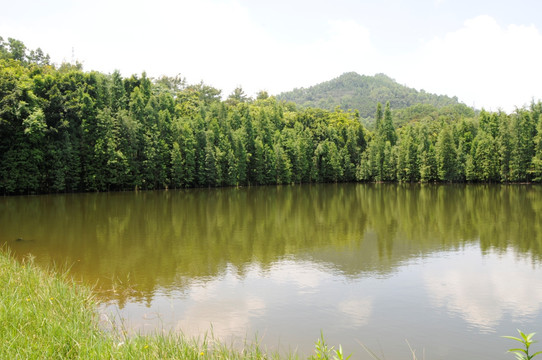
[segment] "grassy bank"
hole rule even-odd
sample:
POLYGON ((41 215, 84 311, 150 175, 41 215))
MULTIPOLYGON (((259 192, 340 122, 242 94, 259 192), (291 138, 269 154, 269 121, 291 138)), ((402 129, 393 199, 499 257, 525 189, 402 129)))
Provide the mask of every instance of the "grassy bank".
POLYGON ((297 358, 296 355, 279 356, 275 353, 267 353, 256 344, 247 344, 244 349, 233 349, 209 337, 198 339, 185 338, 182 334, 165 334, 124 338, 121 333, 107 332, 99 328, 95 302, 90 288, 73 283, 68 276, 43 270, 34 265, 30 259, 20 262, 16 261, 5 249, 0 249, 0 256, 0 359, 248 359, 297 358))

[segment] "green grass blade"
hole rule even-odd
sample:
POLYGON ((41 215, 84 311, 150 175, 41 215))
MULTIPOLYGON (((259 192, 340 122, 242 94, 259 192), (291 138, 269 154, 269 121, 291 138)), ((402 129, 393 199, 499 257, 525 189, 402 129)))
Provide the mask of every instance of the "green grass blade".
POLYGON ((525 342, 521 339, 516 337, 510 336, 503 336, 501 337, 511 339, 522 343, 525 342))

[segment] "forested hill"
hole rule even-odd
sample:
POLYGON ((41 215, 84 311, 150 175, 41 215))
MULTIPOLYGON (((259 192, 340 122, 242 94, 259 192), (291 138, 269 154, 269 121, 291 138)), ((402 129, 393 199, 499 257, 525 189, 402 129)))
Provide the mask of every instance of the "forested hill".
POLYGON ((459 104, 457 97, 452 98, 447 96, 431 94, 424 91, 419 91, 400 84, 384 74, 378 74, 374 76, 360 75, 354 72, 349 72, 331 80, 306 88, 301 88, 279 94, 277 98, 293 102, 304 107, 312 107, 333 110, 338 106, 345 111, 357 109, 362 118, 373 118, 377 103, 389 101, 393 109, 401 109, 417 104, 428 104, 438 108, 453 105, 459 104))
POLYGON ((542 102, 534 103, 513 113, 458 112, 455 105, 441 107, 419 104, 394 112, 390 102, 374 106, 374 128, 364 128, 358 112, 299 107, 292 102, 281 101, 261 91, 255 100, 248 97, 238 88, 224 100, 220 90, 204 84, 189 85, 182 79, 165 77, 153 80, 144 74, 124 77, 117 71, 110 74, 83 71, 80 65, 67 64, 53 65, 41 50, 30 51, 19 41, 10 38, 6 43, 0 36, 0 194, 24 194, 66 192, 304 183, 316 182, 383 181, 414 182, 542 182, 542 102))

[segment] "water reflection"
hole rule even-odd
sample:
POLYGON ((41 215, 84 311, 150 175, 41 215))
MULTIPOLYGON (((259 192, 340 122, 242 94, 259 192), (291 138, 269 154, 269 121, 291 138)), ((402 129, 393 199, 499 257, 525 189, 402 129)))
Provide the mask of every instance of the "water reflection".
POLYGON ((443 258, 433 263, 423 276, 426 287, 436 306, 446 307, 448 311, 458 314, 473 326, 481 330, 493 332, 502 319, 507 313, 513 318, 518 319, 534 317, 542 311, 542 286, 537 286, 540 282, 541 276, 540 271, 536 271, 528 261, 518 259, 513 252, 496 256, 487 256, 481 263, 476 252, 471 250, 463 253, 460 259, 456 258, 443 258))
POLYGON ((320 329, 324 329, 329 342, 359 348, 358 340, 378 349, 385 338, 386 358, 405 357, 404 339, 437 349, 436 358, 463 358, 462 352, 482 347, 494 351, 490 358, 500 357, 501 341, 483 336, 490 333, 509 334, 516 328, 542 323, 542 285, 540 281, 542 256, 542 186, 341 184, 210 189, 128 193, 60 195, 0 198, 0 243, 6 242, 18 257, 31 253, 39 264, 68 264, 74 277, 94 286, 104 309, 125 316, 127 326, 135 331, 154 331, 158 329, 180 329, 189 334, 200 334, 212 324, 215 335, 243 338, 255 333, 265 336, 267 344, 306 344, 308 352, 320 329))
POLYGON ((368 324, 372 310, 373 304, 372 299, 368 298, 364 298, 360 299, 347 299, 342 301, 338 303, 338 310, 343 314, 344 314, 354 327, 359 327, 368 324))
POLYGON ((254 262, 265 269, 278 260, 290 256, 320 263, 347 276, 357 277, 361 274, 391 274, 404 261, 436 251, 458 249, 467 244, 479 242, 483 251, 494 250, 504 253, 511 249, 539 264, 542 257, 542 188, 535 186, 441 186, 366 184, 326 185, 212 189, 154 192, 13 197, 0 199, 0 241, 9 243, 17 254, 34 253, 40 261, 73 264, 73 273, 92 283, 97 282, 105 296, 124 302, 123 295, 147 298, 155 289, 183 288, 196 279, 202 281, 220 276, 230 264, 241 278, 254 262), (115 284, 117 293, 107 293, 115 284), (13 241, 18 238, 32 241, 13 241))

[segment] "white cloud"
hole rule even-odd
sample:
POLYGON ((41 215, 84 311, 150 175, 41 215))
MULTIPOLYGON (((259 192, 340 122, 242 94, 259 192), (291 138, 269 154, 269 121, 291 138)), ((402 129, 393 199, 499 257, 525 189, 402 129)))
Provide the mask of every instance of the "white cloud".
POLYGON ((373 308, 373 300, 368 298, 362 299, 348 299, 343 301, 338 304, 338 310, 342 313, 347 316, 347 321, 351 323, 354 327, 360 327, 368 324, 373 308))
POLYGON ((280 285, 293 284, 297 289, 298 293, 303 294, 316 292, 320 287, 323 282, 328 281, 330 277, 329 273, 318 267, 318 265, 310 262, 288 261, 280 261, 273 265, 267 275, 273 282, 280 285))
POLYGON ((290 71, 285 72, 283 82, 289 83, 288 79, 295 79, 298 84, 292 84, 280 90, 288 90, 294 87, 309 86, 319 82, 328 80, 339 75, 344 72, 360 69, 362 73, 369 74, 376 72, 379 65, 379 55, 372 43, 368 29, 353 21, 329 21, 329 30, 327 36, 313 43, 300 47, 292 48, 289 52, 295 55, 285 61, 281 67, 290 71))
POLYGON ((266 305, 264 301, 257 297, 248 295, 243 297, 233 296, 221 297, 219 302, 221 306, 217 306, 218 299, 213 297, 195 302, 182 314, 182 318, 176 322, 175 329, 189 335, 197 335, 212 331, 213 335, 218 339, 227 340, 234 337, 241 341, 246 336, 250 329, 251 325, 251 318, 262 316, 266 309, 266 305))
POLYGON ((417 88, 423 88, 428 91, 456 95, 468 105, 494 110, 501 108, 511 112, 515 106, 520 107, 534 99, 541 99, 540 84, 542 80, 542 68, 539 64, 542 53, 542 35, 538 29, 533 26, 513 25, 502 27, 490 16, 480 16, 465 22, 463 27, 442 37, 424 43, 419 50, 404 57, 404 68, 398 71, 401 81, 417 88))
MULTIPOLYGON (((86 2, 73 2, 53 11, 47 9, 23 19, 4 22, 0 27, 1 34, 18 38, 32 48, 39 47, 50 53, 56 62, 71 61, 73 46, 76 58, 83 62, 85 69, 109 72, 119 69, 126 76, 144 71, 153 76, 182 74, 191 82, 204 81, 223 90, 227 95, 239 84, 251 95, 264 88, 272 93, 289 90, 295 87, 308 86, 332 78, 361 65, 367 73, 375 69, 375 52, 367 29, 352 21, 329 21, 327 34, 316 41, 299 45, 296 41, 284 42, 255 21, 247 9, 235 0, 215 1, 211 0, 191 1, 180 1, 156 0, 151 7, 147 1, 114 1, 97 0, 90 5, 86 2)), ((14 5, 13 12, 22 11, 14 5)))
POLYGON ((518 260, 514 253, 509 253, 498 258, 494 253, 488 256, 482 264, 476 255, 464 254, 461 267, 451 263, 455 259, 442 259, 435 269, 426 269, 424 276, 424 282, 430 296, 435 305, 446 308, 451 313, 460 315, 464 320, 483 331, 493 331, 505 314, 510 314, 515 318, 523 318, 536 315, 542 308, 542 287, 532 285, 539 283, 539 269, 533 269, 532 264, 527 260, 518 260))
MULTIPOLYGON (((535 26, 517 25, 502 26, 489 16, 480 16, 466 21, 461 28, 425 42, 408 53, 400 53, 398 49, 379 51, 373 42, 370 28, 352 19, 354 15, 345 13, 344 18, 328 21, 326 31, 313 31, 310 42, 301 42, 296 33, 292 34, 292 41, 286 41, 269 27, 259 23, 247 7, 238 0, 222 0, 179 1, 157 0, 151 4, 144 0, 122 1, 95 0, 92 4, 82 1, 43 3, 35 1, 29 6, 24 2, 11 2, 0 17, 0 35, 20 39, 31 48, 40 47, 50 54, 54 61, 71 60, 73 46, 77 59, 83 62, 85 69, 109 72, 118 69, 126 76, 144 71, 153 76, 182 74, 191 83, 203 81, 222 90, 226 96, 239 84, 251 95, 263 89, 276 93, 298 87, 305 87, 331 79, 349 70, 368 75, 383 72, 409 86, 428 91, 455 96, 469 105, 496 110, 501 107, 508 111, 541 97, 542 68, 539 64, 542 54, 542 33, 535 26)), ((390 31, 402 31, 391 24, 390 31)), ((438 7, 444 0, 435 0, 438 7)), ((276 23, 280 19, 268 19, 276 23)))

